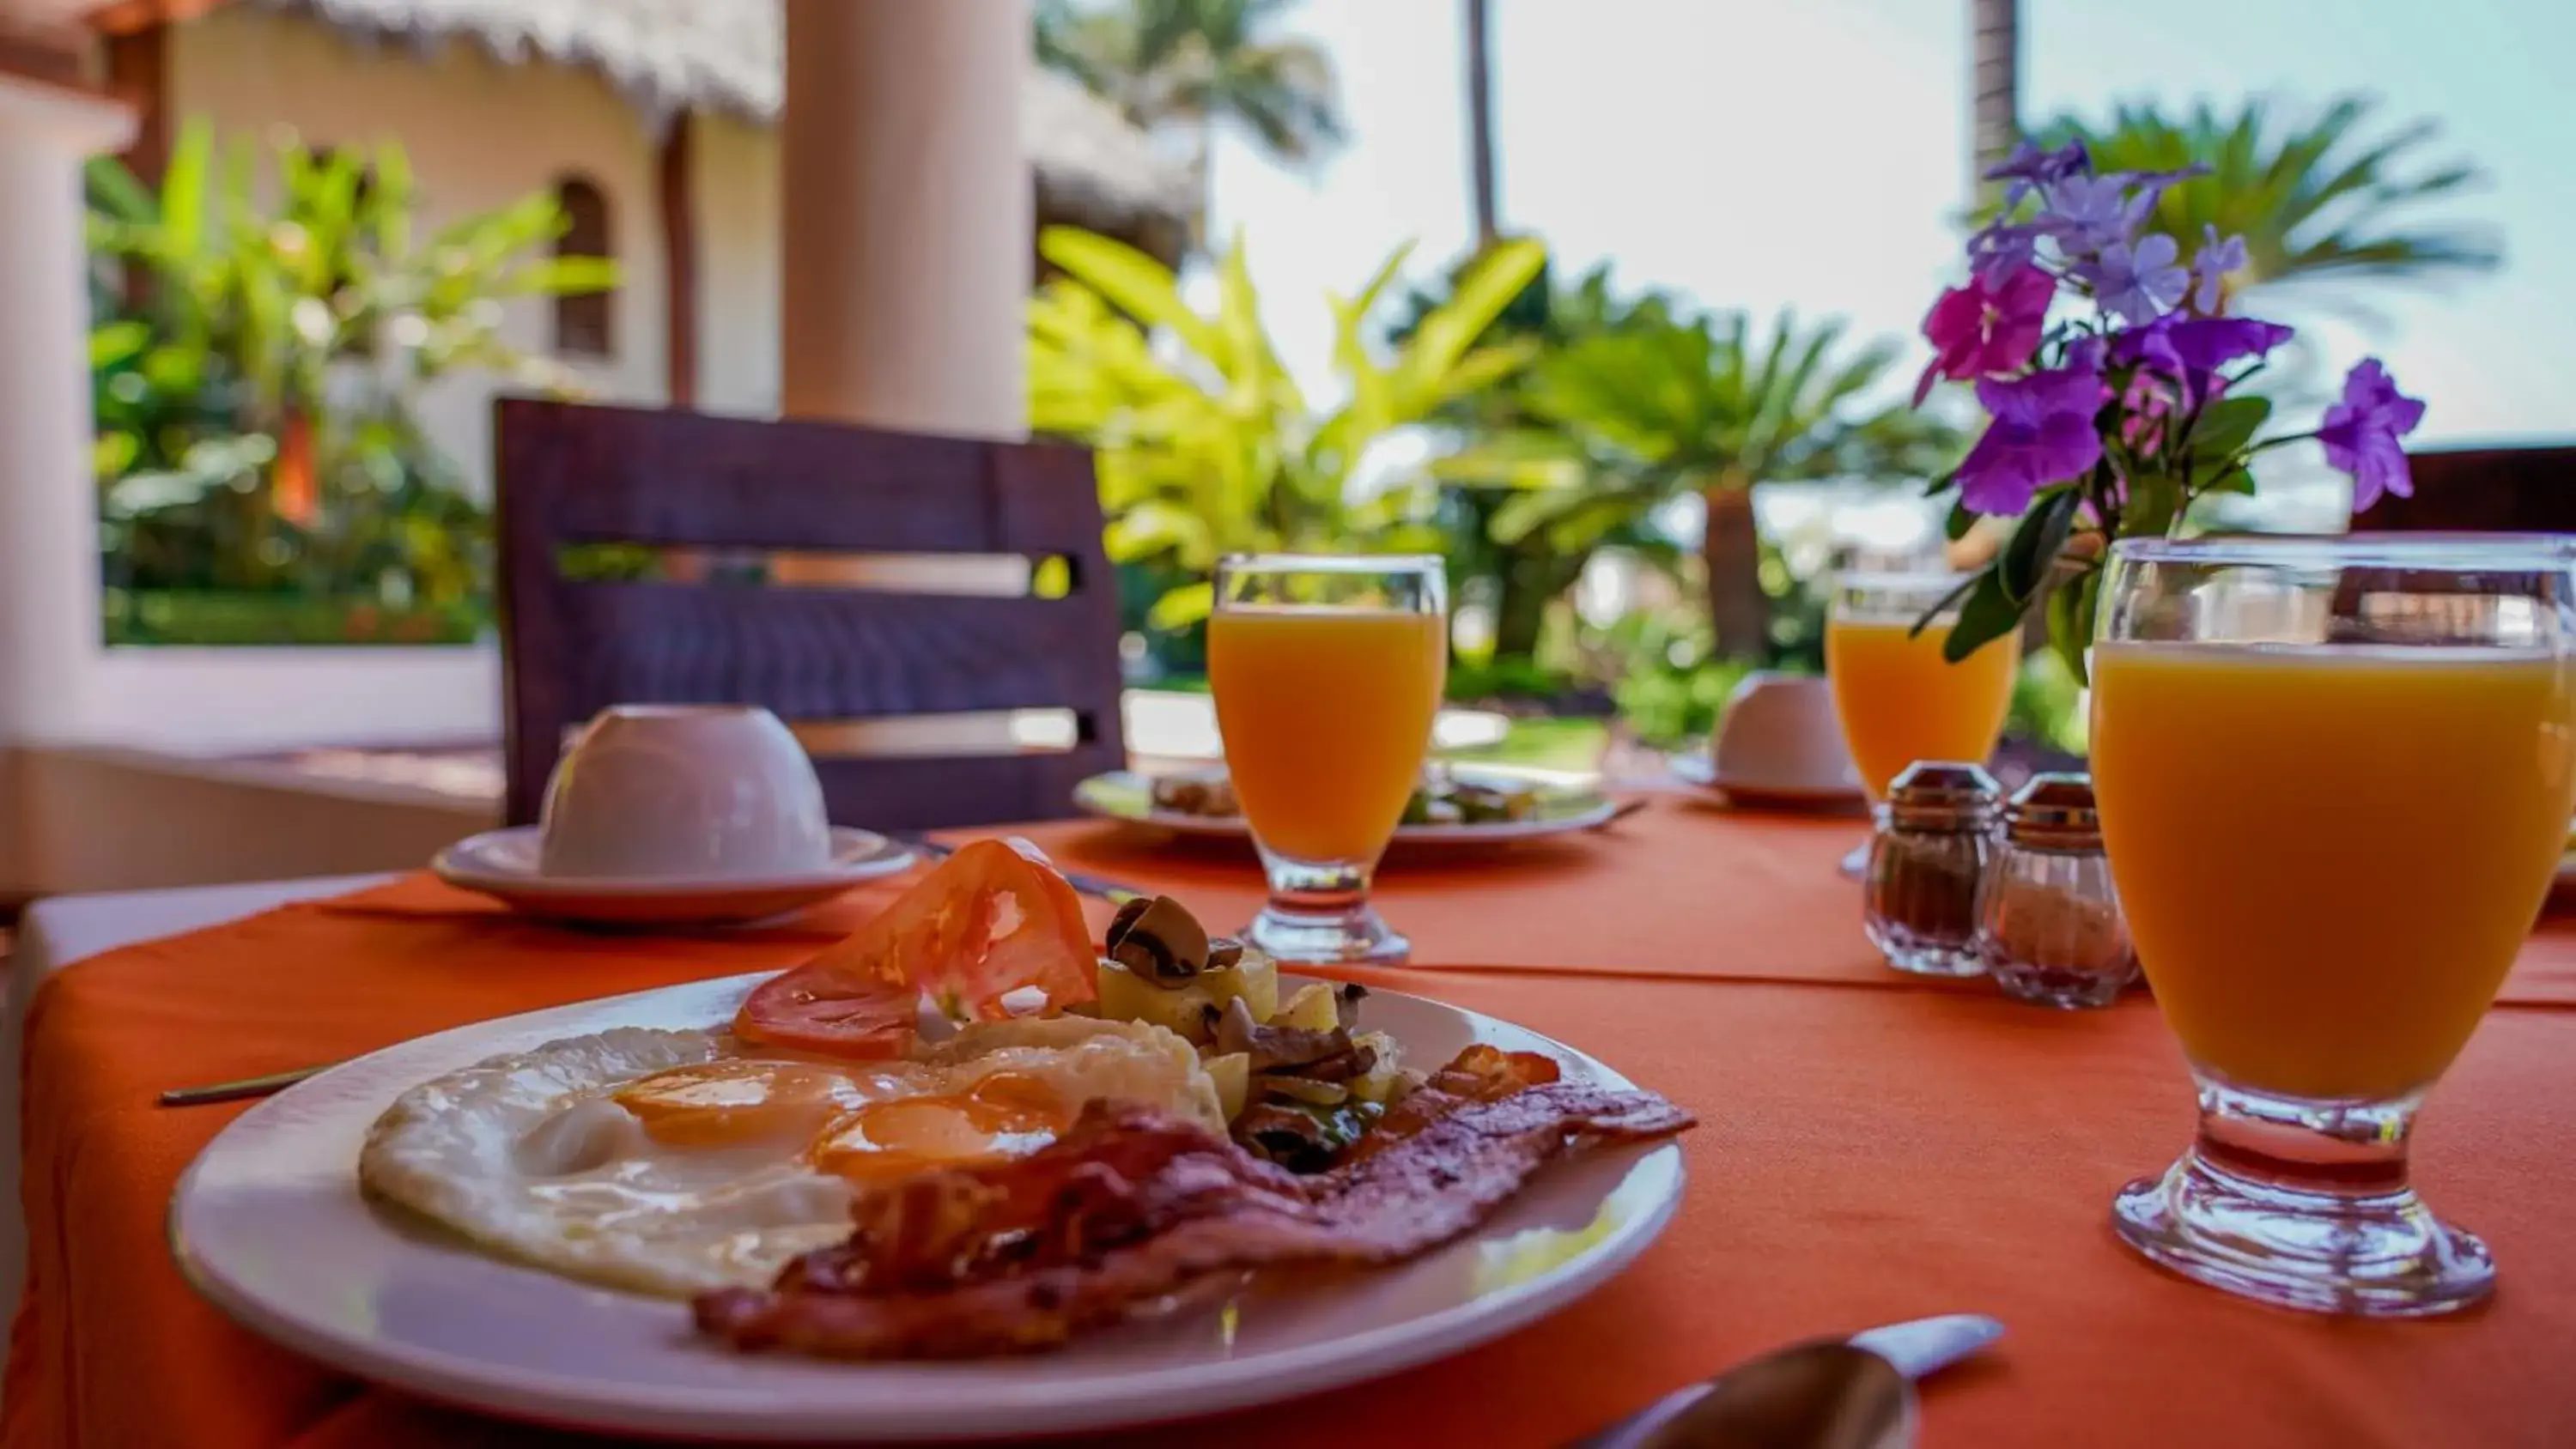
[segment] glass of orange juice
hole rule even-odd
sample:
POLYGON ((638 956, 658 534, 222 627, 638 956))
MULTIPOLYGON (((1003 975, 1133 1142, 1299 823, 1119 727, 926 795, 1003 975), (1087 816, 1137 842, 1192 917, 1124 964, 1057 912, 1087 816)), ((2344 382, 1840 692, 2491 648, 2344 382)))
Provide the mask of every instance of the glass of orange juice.
POLYGON ((2576 806, 2576 544, 2531 536, 2121 541, 2112 554, 2092 660, 2092 764, 2109 862, 2146 973, 2199 1086, 2197 1140, 2166 1173, 2129 1184, 2113 1207, 2118 1234, 2153 1262, 2223 1289, 2285 1307, 2380 1316, 2426 1316, 2467 1306, 2491 1290, 2495 1268, 2482 1242, 2430 1214, 2408 1181, 2408 1140, 2417 1107, 2470 1038, 2541 909, 2576 806))
POLYGON ((1232 556, 1220 562, 1207 640, 1209 677, 1233 788, 1266 870, 1270 900, 1245 933, 1249 942, 1283 959, 1303 961, 1383 961, 1404 959, 1410 947, 1367 902, 1370 879, 1419 779, 1444 688, 1448 633, 1443 561, 1437 556, 1232 556))
MULTIPOLYGON (((1917 760, 1948 760, 1982 764, 1992 755, 2009 709, 2019 653, 2018 635, 1995 639, 1955 665, 1944 658, 1944 640, 1957 615, 1946 607, 1968 580, 1962 576, 1933 573, 1852 573, 1838 578, 1831 598, 1824 641, 1828 677, 1845 743, 1872 804, 1882 801, 1895 777, 1917 760), (1926 613, 1941 610, 1926 624, 1926 613)), ((1844 874, 1857 877, 1866 866, 1866 842, 1842 863, 1844 874)))

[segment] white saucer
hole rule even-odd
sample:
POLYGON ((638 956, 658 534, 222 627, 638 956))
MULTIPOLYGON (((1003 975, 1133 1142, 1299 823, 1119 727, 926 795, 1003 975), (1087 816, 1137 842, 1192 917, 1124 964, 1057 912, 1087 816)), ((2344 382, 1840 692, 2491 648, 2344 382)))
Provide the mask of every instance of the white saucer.
POLYGON ((831 861, 820 870, 767 878, 695 880, 666 878, 550 878, 540 871, 540 841, 537 827, 516 827, 473 835, 439 852, 430 865, 440 879, 458 888, 490 895, 529 915, 600 925, 736 924, 776 916, 835 896, 857 884, 903 870, 914 862, 914 852, 871 831, 833 826, 831 861))
POLYGON ((1866 791, 1856 782, 1819 783, 1792 781, 1765 781, 1719 776, 1712 761, 1699 754, 1674 755, 1670 762, 1673 774, 1684 782, 1724 794, 1730 801, 1751 807, 1772 807, 1815 811, 1850 808, 1866 803, 1866 791))

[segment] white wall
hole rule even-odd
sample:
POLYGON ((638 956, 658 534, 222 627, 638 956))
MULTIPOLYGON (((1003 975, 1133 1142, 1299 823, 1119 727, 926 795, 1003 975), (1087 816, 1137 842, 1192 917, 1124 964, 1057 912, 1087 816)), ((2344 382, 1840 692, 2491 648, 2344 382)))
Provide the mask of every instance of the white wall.
MULTIPOLYGON (((503 67, 474 45, 454 42, 432 50, 354 42, 309 19, 238 5, 172 28, 168 57, 173 121, 205 117, 221 138, 291 126, 309 147, 352 146, 394 139, 404 147, 417 178, 428 228, 510 203, 578 171, 600 187, 610 202, 613 245, 625 272, 613 320, 615 356, 602 364, 576 364, 601 401, 659 402, 665 399, 664 258, 655 186, 656 144, 639 112, 592 72, 540 63, 503 67)), ((434 385, 422 398, 421 417, 479 488, 488 488, 491 381, 459 376, 434 385)), ((551 308, 541 299, 516 299, 507 308, 503 334, 522 347, 543 353, 551 342, 551 308)))
POLYGON ((780 150, 777 131, 728 117, 701 114, 693 122, 693 184, 698 203, 698 408, 709 411, 775 414, 780 399, 780 150))

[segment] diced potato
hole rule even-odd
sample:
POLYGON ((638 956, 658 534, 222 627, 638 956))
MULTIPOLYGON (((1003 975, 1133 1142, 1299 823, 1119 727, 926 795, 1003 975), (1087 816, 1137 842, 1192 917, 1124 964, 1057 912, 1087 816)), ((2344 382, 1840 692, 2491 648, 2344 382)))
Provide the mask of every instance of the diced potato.
POLYGON ((1266 1024, 1277 1014, 1280 1005, 1276 963, 1267 956, 1248 950, 1236 965, 1223 970, 1201 973, 1196 982, 1208 989, 1212 1001, 1221 1009, 1232 998, 1241 997, 1256 1022, 1266 1024))
POLYGON ((1371 1069, 1348 1083, 1352 1095, 1359 1100, 1384 1104, 1396 1096, 1400 1078, 1404 1075, 1398 1045, 1392 1037, 1382 1032, 1360 1033, 1354 1040, 1355 1046, 1367 1046, 1375 1052, 1375 1059, 1371 1069))
POLYGON ((1137 1021, 1162 1026, 1192 1041, 1205 1038, 1205 1010, 1210 1003, 1209 993, 1195 980, 1179 989, 1168 989, 1148 979, 1138 977, 1118 963, 1102 959, 1097 973, 1100 1015, 1108 1020, 1137 1021))
POLYGON ((1202 1064, 1215 1085, 1224 1114, 1230 1122, 1242 1113, 1247 1103, 1249 1084, 1249 1053, 1238 1052, 1204 1059, 1202 1064))
POLYGON ((1177 988, 1168 988, 1130 972, 1123 964, 1103 959, 1098 967, 1098 1012, 1104 1019, 1140 1021, 1163 1026, 1192 1041, 1208 1040, 1208 1013, 1211 1007, 1221 1012, 1227 1002, 1241 996, 1256 1019, 1265 1021, 1277 1008, 1276 965, 1265 957, 1248 956, 1239 964, 1220 971, 1204 972, 1177 988))
POLYGON ((1295 1029, 1315 1031, 1330 1031, 1338 1025, 1338 1012, 1333 988, 1325 983, 1318 982, 1306 985, 1290 998, 1270 1024, 1295 1029))

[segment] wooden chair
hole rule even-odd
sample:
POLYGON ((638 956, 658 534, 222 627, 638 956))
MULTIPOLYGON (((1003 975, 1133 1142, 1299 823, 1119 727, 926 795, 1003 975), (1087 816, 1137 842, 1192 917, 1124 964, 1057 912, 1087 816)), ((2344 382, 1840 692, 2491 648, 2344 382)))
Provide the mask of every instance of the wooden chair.
POLYGON ((2438 531, 2499 532, 2576 532, 2576 446, 2422 451, 2410 455, 2413 497, 2385 496, 2352 522, 2355 532, 2438 531))
POLYGON ((1075 448, 913 436, 831 424, 764 421, 509 399, 495 407, 508 822, 532 823, 568 731, 614 702, 766 705, 807 739, 837 822, 899 831, 1063 816, 1081 777, 1122 766, 1118 610, 1089 454, 1075 448), (952 751, 966 721, 918 720, 905 754, 842 754, 817 743, 903 717, 1044 709, 1072 710, 1074 742, 1065 750, 952 751), (1066 585, 1013 597, 921 591, 921 556, 1016 555, 1066 585), (668 569, 661 578, 567 577, 567 548, 621 556, 792 560, 795 570, 695 569, 668 569))

